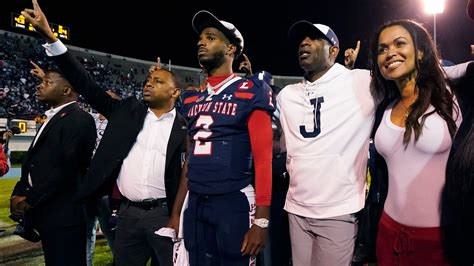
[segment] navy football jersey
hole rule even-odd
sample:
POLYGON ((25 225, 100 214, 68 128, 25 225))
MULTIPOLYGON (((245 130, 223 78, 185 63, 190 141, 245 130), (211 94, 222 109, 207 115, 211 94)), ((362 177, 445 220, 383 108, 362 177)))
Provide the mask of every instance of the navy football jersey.
POLYGON ((265 110, 271 114, 274 110, 274 100, 270 86, 257 79, 244 79, 236 76, 215 91, 205 90, 201 92, 193 91, 186 91, 183 95, 183 104, 180 111, 188 119, 188 133, 191 140, 187 173, 189 190, 201 194, 221 194, 240 190, 250 184, 252 179, 252 171, 251 167, 252 157, 247 121, 250 114, 257 109, 265 110))

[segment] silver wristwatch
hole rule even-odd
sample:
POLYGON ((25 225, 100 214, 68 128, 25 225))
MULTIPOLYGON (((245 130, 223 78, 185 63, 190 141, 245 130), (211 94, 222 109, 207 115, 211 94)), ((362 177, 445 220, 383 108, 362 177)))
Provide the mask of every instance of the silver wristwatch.
POLYGON ((261 218, 257 219, 254 219, 253 224, 254 224, 258 226, 263 229, 268 228, 269 224, 269 220, 265 218, 261 218))

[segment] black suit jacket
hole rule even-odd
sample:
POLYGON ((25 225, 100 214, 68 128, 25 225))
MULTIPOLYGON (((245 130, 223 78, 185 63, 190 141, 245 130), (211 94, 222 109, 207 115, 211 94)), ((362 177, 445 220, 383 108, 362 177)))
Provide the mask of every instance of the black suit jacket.
MULTIPOLYGON (((69 51, 64 54, 53 57, 69 81, 87 101, 91 106, 108 119, 108 124, 100 143, 92 160, 89 170, 81 187, 79 199, 97 198, 110 192, 117 178, 123 161, 127 156, 135 142, 138 135, 143 127, 148 108, 145 103, 132 97, 122 100, 113 99, 95 82, 93 78, 73 56, 69 51)), ((168 143, 165 166, 165 186, 169 213, 174 203, 180 180, 183 159, 186 152, 186 120, 177 112, 168 143)))
POLYGON ((95 124, 93 118, 86 112, 80 109, 77 103, 72 103, 62 109, 52 117, 43 130, 35 145, 31 144, 23 163, 20 181, 16 185, 12 194, 26 196, 26 202, 34 207, 32 210, 35 226, 45 225, 50 226, 59 225, 63 226, 85 222, 83 205, 76 203, 75 198, 79 184, 86 173, 92 154, 96 137, 95 124), (30 174, 32 182, 32 188, 27 181, 30 174))

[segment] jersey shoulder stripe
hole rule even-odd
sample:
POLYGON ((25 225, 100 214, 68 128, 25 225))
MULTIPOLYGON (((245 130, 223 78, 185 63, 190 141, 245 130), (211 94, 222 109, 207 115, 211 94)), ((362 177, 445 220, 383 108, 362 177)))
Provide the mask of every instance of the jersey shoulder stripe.
POLYGON ((194 102, 198 99, 198 96, 193 96, 186 98, 183 102, 184 104, 188 104, 194 102))
POLYGON ((248 99, 252 99, 255 95, 254 93, 246 92, 234 92, 235 97, 237 98, 248 99))

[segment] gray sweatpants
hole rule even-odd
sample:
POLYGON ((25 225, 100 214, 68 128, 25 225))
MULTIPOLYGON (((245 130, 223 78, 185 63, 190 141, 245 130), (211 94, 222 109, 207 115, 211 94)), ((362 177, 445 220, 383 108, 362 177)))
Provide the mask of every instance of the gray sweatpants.
POLYGON ((328 218, 321 219, 309 218, 296 215, 289 213, 289 221, 292 255, 293 265, 298 266, 347 266, 351 264, 354 249, 354 245, 357 232, 358 221, 354 214, 350 214, 328 218))

